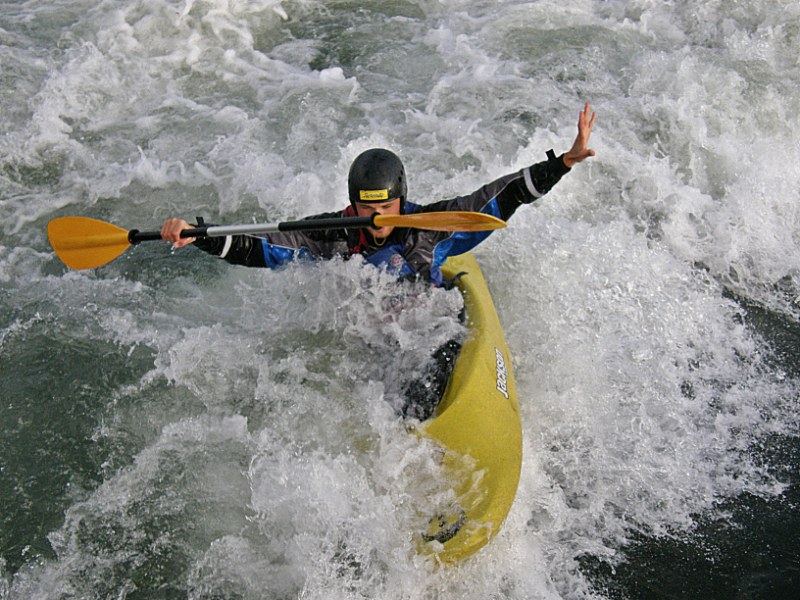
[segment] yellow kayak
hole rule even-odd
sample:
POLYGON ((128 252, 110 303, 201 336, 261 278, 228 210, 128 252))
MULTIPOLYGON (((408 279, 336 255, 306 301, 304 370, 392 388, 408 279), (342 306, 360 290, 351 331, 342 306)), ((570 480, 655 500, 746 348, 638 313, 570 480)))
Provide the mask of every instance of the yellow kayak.
POLYGON ((456 280, 465 301, 468 333, 441 402, 432 418, 421 425, 421 433, 445 447, 444 463, 454 479, 457 500, 446 513, 432 517, 428 531, 422 533, 422 545, 425 552, 433 553, 439 562, 451 563, 464 559, 485 545, 497 534, 513 503, 519 482, 522 454, 522 435, 518 399, 512 371, 511 358, 493 301, 477 262, 471 253, 449 258, 443 269, 445 277, 452 278, 462 272, 467 273, 456 280))

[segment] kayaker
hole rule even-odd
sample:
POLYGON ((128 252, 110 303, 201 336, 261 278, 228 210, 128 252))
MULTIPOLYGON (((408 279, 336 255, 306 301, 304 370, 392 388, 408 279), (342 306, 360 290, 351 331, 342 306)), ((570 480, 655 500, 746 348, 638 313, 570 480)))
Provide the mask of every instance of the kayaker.
MULTIPOLYGON (((160 236, 177 248, 191 244, 230 263, 249 266, 276 268, 294 259, 307 257, 323 259, 360 254, 371 264, 388 269, 403 278, 424 278, 439 286, 443 283, 440 267, 449 256, 467 252, 489 236, 490 232, 444 232, 405 228, 331 229, 317 231, 272 233, 259 236, 234 236, 197 239, 180 237, 180 232, 191 227, 184 219, 172 218, 163 223, 160 236)), ((588 102, 579 115, 577 136, 570 150, 558 157, 551 150, 547 152, 547 160, 500 178, 467 195, 422 206, 408 201, 407 176, 401 160, 388 149, 371 149, 360 154, 351 165, 348 178, 349 206, 337 212, 320 214, 308 218, 321 218, 404 214, 439 211, 478 211, 508 220, 522 204, 529 204, 546 194, 576 164, 596 154, 587 146, 596 118, 588 102)), ((399 393, 402 405, 395 408, 404 416, 423 420, 431 416, 442 395, 460 348, 459 340, 452 340, 436 351, 425 372, 402 384, 399 393)))
MULTIPOLYGON (((163 222, 161 237, 178 248, 191 244, 230 263, 255 267, 277 268, 291 260, 306 257, 323 259, 360 254, 371 264, 387 268, 401 277, 423 277, 438 285, 442 283, 441 266, 448 256, 466 252, 488 237, 490 232, 455 233, 391 227, 264 234, 260 236, 234 236, 197 239, 180 237, 180 232, 193 226, 183 219, 173 218, 163 222)), ((500 178, 467 195, 422 206, 408 201, 406 174, 402 162, 394 153, 385 149, 370 149, 359 155, 350 168, 348 182, 350 205, 340 211, 307 217, 316 218, 403 214, 437 211, 479 211, 507 220, 523 204, 530 204, 548 192, 576 164, 596 154, 587 146, 597 116, 587 102, 579 116, 577 136, 570 150, 558 157, 551 150, 547 152, 547 160, 500 178)))

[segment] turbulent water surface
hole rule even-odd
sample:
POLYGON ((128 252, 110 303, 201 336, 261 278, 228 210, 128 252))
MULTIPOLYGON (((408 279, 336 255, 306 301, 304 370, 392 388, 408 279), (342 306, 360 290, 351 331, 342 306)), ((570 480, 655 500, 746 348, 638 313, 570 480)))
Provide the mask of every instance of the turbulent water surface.
POLYGON ((30 0, 0 3, 0 598, 782 598, 800 586, 798 396, 800 345, 800 58, 800 4, 766 0, 658 1, 384 0, 372 2, 299 0, 30 0), (460 333, 458 293, 399 285, 360 260, 296 264, 278 272, 232 267, 190 248, 173 251, 164 243, 143 244, 95 271, 70 271, 53 255, 45 235, 48 221, 62 215, 89 215, 127 228, 154 229, 170 215, 227 223, 286 219, 344 206, 348 164, 366 147, 389 146, 407 162, 411 200, 423 203, 456 195, 570 147, 579 110, 588 100, 600 116, 591 141, 598 156, 575 168, 547 197, 518 214, 477 249, 512 349, 522 408, 525 457, 517 499, 500 536, 473 558, 457 568, 437 569, 417 554, 413 534, 445 490, 431 449, 408 433, 392 412, 401 373, 414 370, 440 342, 460 333))

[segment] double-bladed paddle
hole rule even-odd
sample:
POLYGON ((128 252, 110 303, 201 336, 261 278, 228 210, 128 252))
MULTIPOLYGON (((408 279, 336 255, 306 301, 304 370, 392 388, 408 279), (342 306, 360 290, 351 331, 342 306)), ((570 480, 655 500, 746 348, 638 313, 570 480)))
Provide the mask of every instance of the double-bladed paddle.
MULTIPOLYGON (((405 215, 386 215, 376 214, 364 217, 323 218, 273 223, 220 226, 200 226, 182 231, 181 238, 213 237, 281 232, 319 230, 345 228, 390 227, 414 228, 438 231, 485 231, 503 228, 507 224, 502 220, 484 213, 455 211, 419 213, 405 215)), ((135 229, 129 230, 92 218, 67 216, 54 219, 48 224, 48 238, 56 254, 64 264, 73 269, 90 269, 104 265, 118 257, 130 246, 142 242, 162 239, 159 231, 141 232, 135 229)))

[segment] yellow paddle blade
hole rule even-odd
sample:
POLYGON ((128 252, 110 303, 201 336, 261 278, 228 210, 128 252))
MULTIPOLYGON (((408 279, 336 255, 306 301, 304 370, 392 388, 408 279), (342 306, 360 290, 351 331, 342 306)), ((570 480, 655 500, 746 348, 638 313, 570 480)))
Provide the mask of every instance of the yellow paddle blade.
POLYGON ((483 231, 499 229, 506 227, 506 222, 491 215, 477 212, 470 212, 447 211, 441 212, 418 213, 406 215, 376 215, 374 222, 376 227, 390 226, 395 227, 405 227, 429 230, 444 231, 483 231))
POLYGON ((128 231, 114 225, 99 220, 83 217, 68 216, 51 220, 48 225, 48 236, 50 243, 59 259, 67 266, 73 269, 87 269, 99 267, 111 261, 124 252, 130 245, 128 238, 128 231))

